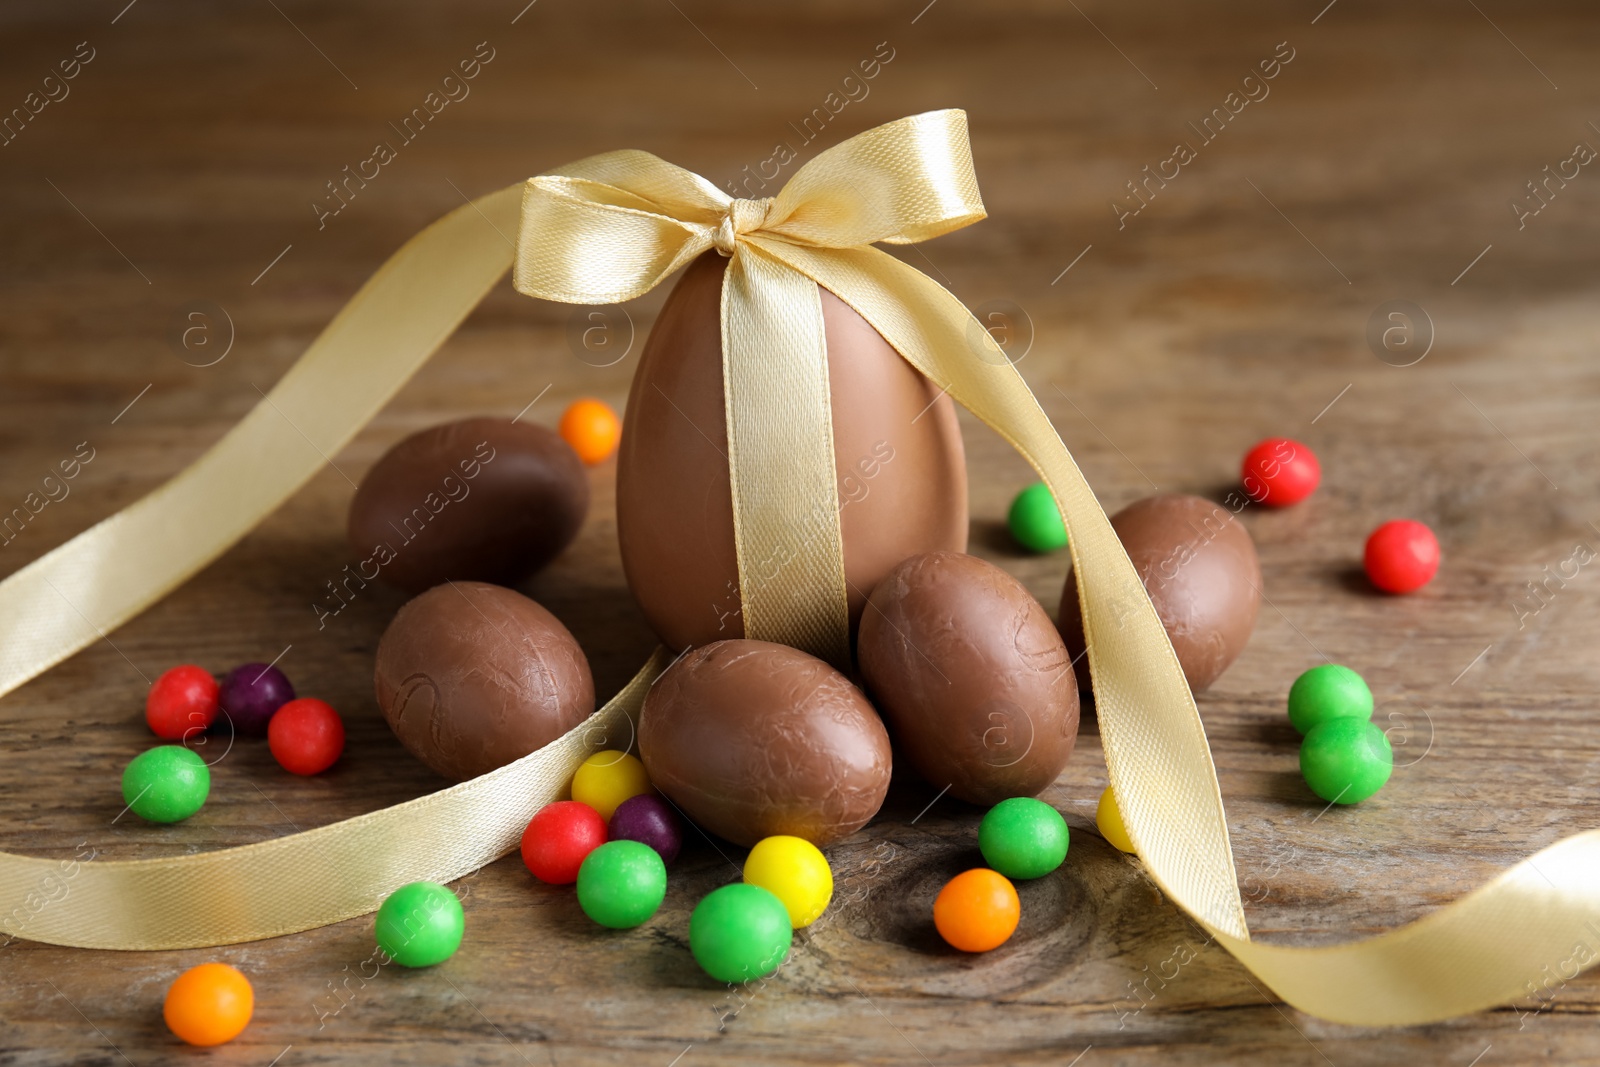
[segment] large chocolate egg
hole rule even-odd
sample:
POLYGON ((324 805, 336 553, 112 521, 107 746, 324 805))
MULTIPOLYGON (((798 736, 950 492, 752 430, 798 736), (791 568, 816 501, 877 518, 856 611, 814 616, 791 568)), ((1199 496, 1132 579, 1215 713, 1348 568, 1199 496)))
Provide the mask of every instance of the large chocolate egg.
MULTIPOLYGON (((1258 614, 1262 576, 1253 540, 1235 515, 1213 502, 1189 495, 1169 494, 1140 499, 1111 517, 1111 523, 1147 590, 1192 690, 1204 690, 1237 658, 1250 636, 1258 614)), ((1083 652, 1084 640, 1075 576, 1069 569, 1060 606, 1060 630, 1073 657, 1083 652)))
POLYGON ((585 518, 590 488, 580 459, 558 435, 543 426, 496 417, 470 419, 438 426, 408 436, 384 454, 363 479, 349 509, 348 538, 362 578, 378 577, 404 590, 416 593, 449 580, 481 580, 509 586, 544 566, 570 543, 585 518))
POLYGON ((376 655, 375 688, 377 701, 391 729, 412 754, 441 775, 458 781, 476 777, 513 761, 562 736, 594 711, 595 697, 589 666, 576 640, 554 615, 527 597, 500 586, 476 582, 455 582, 434 587, 403 606, 382 637, 376 655))
MULTIPOLYGON (((627 406, 617 474, 617 519, 622 558, 630 588, 650 625, 673 649, 743 636, 727 451, 719 300, 726 260, 712 251, 689 265, 669 296, 643 350, 627 406)), ((893 350, 868 323, 832 294, 822 289, 844 562, 852 627, 857 623, 867 592, 906 555, 937 549, 965 550, 968 527, 964 454, 952 402, 893 350)), ((767 359, 800 358, 794 353, 772 352, 767 359)))
POLYGON ((714 642, 685 653, 652 685, 639 719, 639 751, 652 783, 704 828, 744 847, 772 835, 792 835, 822 845, 860 829, 880 809, 890 780, 891 756, 888 735, 869 702, 848 679, 823 661, 784 645, 742 639, 714 642))
POLYGON ((993 804, 1010 797, 1038 795, 1058 777, 1075 747, 1079 714, 1078 689, 1067 650, 1044 609, 1015 578, 992 564, 963 553, 937 552, 911 557, 895 567, 873 591, 861 623, 857 648, 860 667, 875 703, 890 726, 897 749, 927 782, 972 803, 993 804))

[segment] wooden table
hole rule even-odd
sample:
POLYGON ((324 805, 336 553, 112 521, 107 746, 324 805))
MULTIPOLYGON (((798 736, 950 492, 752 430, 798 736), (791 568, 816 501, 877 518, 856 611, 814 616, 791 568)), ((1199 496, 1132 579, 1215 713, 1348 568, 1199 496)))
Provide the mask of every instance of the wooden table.
MULTIPOLYGON (((973 306, 1022 309, 1035 334, 1021 367, 1110 511, 1154 490, 1226 493, 1245 447, 1269 434, 1300 438, 1322 457, 1324 485, 1304 506, 1242 516, 1260 547, 1269 599, 1247 652, 1201 699, 1256 937, 1317 944, 1388 930, 1449 902, 1535 849, 1600 822, 1596 568, 1528 593, 1582 546, 1600 547, 1596 433, 1600 177, 1569 161, 1577 142, 1600 146, 1594 18, 1579 5, 1308 3, 1235 5, 816 3, 799 12, 711 2, 382 5, 111 3, 65 9, 43 4, 7 10, 0 106, 20 105, 64 59, 93 56, 0 151, 0 511, 10 511, 83 442, 93 460, 0 551, 6 573, 141 496, 187 464, 257 402, 362 281, 408 235, 469 197, 594 151, 638 146, 726 183, 788 142, 801 153, 919 109, 965 106, 990 220, 904 255, 973 306), (1296 674, 1328 658, 1365 673, 1403 765, 1382 795, 1357 808, 1323 812, 1300 782, 1283 696, 1296 674), (1403 600, 1374 595, 1357 570, 1366 532, 1391 516, 1420 518, 1439 532, 1447 562, 1431 587, 1403 600), (469 90, 405 142, 396 126, 462 60, 492 53, 469 90), (327 187, 382 140, 401 147, 334 215, 327 187), (1395 300, 1412 301, 1410 347, 1367 343, 1395 300), (818 107, 829 121, 813 145, 797 132, 818 107), (1277 54, 1274 79, 1243 81, 1277 54), (1230 114, 1229 92, 1262 97, 1230 114), (875 58, 875 78, 844 79, 875 58)), ((1330 1025, 1277 1004, 1092 829, 1105 772, 1091 716, 1075 758, 1046 797, 1068 815, 1075 841, 1061 874, 1023 887, 1024 926, 1002 951, 968 959, 941 947, 927 914, 941 880, 974 862, 977 812, 901 780, 876 823, 830 852, 842 886, 863 891, 743 1005, 698 972, 685 947, 688 912, 699 896, 733 877, 737 851, 691 842, 658 917, 636 933, 604 934, 581 917, 570 892, 534 886, 514 856, 463 880, 470 940, 455 960, 425 973, 370 972, 371 919, 222 950, 121 955, 15 942, 0 950, 0 1062, 13 1063, 827 1063, 1506 1063, 1600 1061, 1600 983, 1587 975, 1471 1019, 1398 1031, 1330 1025), (163 990, 180 970, 210 957, 239 965, 255 982, 259 1011, 243 1038, 208 1055, 182 1050, 159 1020, 163 990)), ((47 856, 150 857, 257 841, 383 807, 442 786, 392 740, 370 697, 373 647, 403 597, 374 586, 319 632, 311 604, 348 558, 341 527, 354 480, 394 441, 418 427, 481 412, 552 421, 575 394, 623 401, 633 359, 599 368, 568 348, 569 309, 530 302, 503 284, 387 410, 278 514, 174 596, 0 704, 0 847, 47 856), (166 830, 119 818, 119 768, 150 740, 139 718, 147 678, 184 660, 216 668, 279 656, 296 684, 343 709, 351 740, 337 770, 307 781, 283 775, 260 743, 235 746, 201 816, 166 830)), ((592 657, 601 694, 615 691, 653 643, 624 586, 615 546, 610 465, 593 471, 593 513, 575 548, 524 588, 568 623, 592 657)), ((1054 612, 1065 564, 1017 554, 1000 523, 1027 469, 991 434, 969 421, 973 550, 1010 568, 1054 612)), ((658 292, 627 309, 641 335, 661 304, 658 292)))

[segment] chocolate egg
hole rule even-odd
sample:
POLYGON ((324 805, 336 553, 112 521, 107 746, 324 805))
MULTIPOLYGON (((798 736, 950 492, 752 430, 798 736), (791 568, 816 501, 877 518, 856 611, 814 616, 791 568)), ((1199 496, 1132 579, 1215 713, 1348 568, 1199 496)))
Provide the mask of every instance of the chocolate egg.
POLYGON ((890 780, 891 754, 887 733, 868 701, 846 677, 821 660, 785 645, 739 639, 716 642, 687 652, 657 679, 646 698, 639 719, 639 751, 652 783, 704 828, 744 847, 771 835, 792 835, 822 845, 858 830, 880 809, 890 780))
MULTIPOLYGON (((675 649, 743 635, 728 462, 722 367, 720 296, 726 260, 712 251, 690 264, 668 297, 644 347, 627 406, 617 474, 617 520, 623 565, 635 599, 660 639, 675 649)), ((867 592, 906 555, 935 549, 964 550, 967 536, 966 475, 960 434, 951 400, 906 362, 863 318, 828 291, 822 290, 844 562, 852 627, 857 623, 867 592)), ((767 359, 799 358, 795 353, 773 352, 767 359)))
POLYGON ((501 586, 469 581, 439 585, 404 604, 384 634, 376 651, 375 696, 386 720, 402 744, 423 763, 447 778, 466 780, 503 766, 562 736, 595 710, 594 687, 588 663, 574 638, 555 616, 529 598, 501 586))
POLYGON ((359 561, 355 569, 365 579, 376 577, 404 590, 416 593, 449 580, 479 580, 511 585, 547 564, 571 542, 585 518, 590 488, 580 459, 558 435, 543 426, 497 418, 475 418, 434 427, 407 437, 384 454, 363 479, 349 509, 348 540, 359 561))
MULTIPOLYGON (((1141 578, 1174 649, 1191 689, 1197 692, 1209 686, 1242 652, 1258 616, 1262 576, 1253 540, 1234 514, 1210 501, 1190 495, 1170 494, 1140 499, 1112 516, 1110 521, 1141 578)), ((1084 649, 1084 639, 1075 576, 1069 569, 1060 605, 1060 629, 1069 651, 1076 658, 1084 649)))
POLYGON ((1047 613, 1015 578, 987 561, 961 553, 937 552, 910 557, 895 567, 873 591, 861 623, 857 648, 860 667, 875 703, 891 728, 897 749, 926 781, 972 803, 993 804, 1011 797, 1036 795, 1050 785, 1064 768, 1075 746, 1079 714, 1078 691, 1070 658, 1047 613))

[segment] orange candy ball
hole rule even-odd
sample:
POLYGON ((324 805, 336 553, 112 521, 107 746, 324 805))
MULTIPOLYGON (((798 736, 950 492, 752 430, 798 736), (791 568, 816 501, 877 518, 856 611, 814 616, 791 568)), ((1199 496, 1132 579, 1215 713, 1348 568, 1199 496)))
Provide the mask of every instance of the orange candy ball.
POLYGON ((600 464, 617 450, 621 434, 621 423, 615 412, 603 402, 592 398, 582 398, 573 402, 562 415, 559 425, 560 436, 573 448, 583 462, 590 465, 600 464))
POLYGON ((1013 884, 1001 874, 985 868, 977 868, 961 873, 944 886, 933 904, 934 921, 940 935, 952 946, 965 952, 986 952, 1003 944, 1015 930, 1020 920, 1020 903, 1013 884))
POLYGON ((196 1046, 215 1046, 231 1040, 243 1031, 251 1019, 254 1003, 253 990, 247 978, 232 966, 213 962, 201 964, 183 973, 170 986, 166 996, 163 1011, 165 1021, 174 1034, 187 1043, 196 1046))

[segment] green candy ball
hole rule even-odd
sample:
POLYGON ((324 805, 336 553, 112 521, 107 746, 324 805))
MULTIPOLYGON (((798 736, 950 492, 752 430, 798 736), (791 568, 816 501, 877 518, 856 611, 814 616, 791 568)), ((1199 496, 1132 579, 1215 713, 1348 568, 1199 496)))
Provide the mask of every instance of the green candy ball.
POLYGON ((1302 742, 1300 760, 1302 774, 1310 788, 1323 800, 1344 805, 1359 803, 1377 793, 1390 778, 1393 768, 1393 756, 1390 742, 1379 727, 1365 719, 1347 717, 1327 720, 1311 728, 1302 742))
POLYGON ((1324 664, 1312 668, 1300 675, 1292 685, 1288 698, 1288 714, 1293 727, 1303 735, 1319 724, 1337 718, 1372 719, 1374 703, 1370 689, 1359 674, 1347 667, 1336 664, 1324 664))
POLYGON ((989 867, 1010 879, 1033 879, 1051 873, 1063 863, 1069 847, 1069 831, 1064 819, 1054 808, 1034 798, 1016 797, 1001 801, 986 813, 979 826, 979 847, 989 867))
POLYGON ((147 750, 132 760, 125 769, 122 779, 122 793, 128 808, 141 818, 157 823, 173 823, 186 819, 200 810, 209 795, 210 777, 209 768, 196 753, 180 745, 166 745, 147 750))
POLYGON ((747 883, 733 883, 717 889, 701 900, 692 913, 690 923, 690 946, 694 958, 711 977, 723 982, 741 983, 771 974, 780 966, 791 945, 793 933, 788 912, 779 898, 767 889, 747 883))
POLYGON ((420 881, 401 886, 386 898, 377 913, 375 933, 378 946, 388 957, 406 967, 423 967, 435 965, 449 959, 460 945, 464 931, 464 914, 459 899, 449 888, 434 882, 420 881))
POLYGON ((667 879, 665 864, 656 850, 640 842, 631 840, 614 840, 601 845, 592 850, 582 862, 577 878, 576 889, 580 908, 594 921, 609 928, 624 929, 638 926, 653 916, 664 900, 667 879))
POLYGON ((1055 501, 1044 482, 1037 482, 1024 489, 1014 498, 1008 513, 1008 524, 1013 537, 1023 546, 1034 552, 1047 553, 1065 547, 1068 543, 1067 531, 1055 501))

